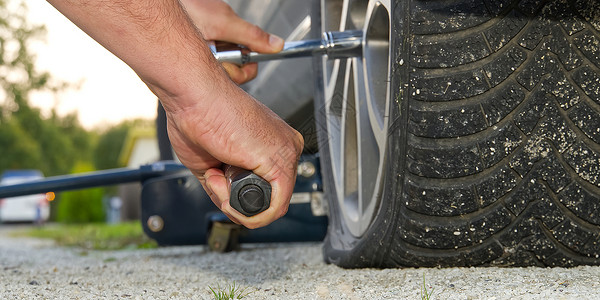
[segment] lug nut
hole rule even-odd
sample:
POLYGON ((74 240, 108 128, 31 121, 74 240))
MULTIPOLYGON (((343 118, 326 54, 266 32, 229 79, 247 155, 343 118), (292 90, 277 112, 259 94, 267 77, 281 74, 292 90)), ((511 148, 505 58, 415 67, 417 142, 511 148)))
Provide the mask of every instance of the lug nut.
POLYGON ((311 177, 316 174, 316 170, 315 165, 311 162, 306 161, 299 164, 298 167, 297 174, 300 176, 307 178, 311 177))
POLYGON ((153 232, 160 232, 164 227, 164 223, 163 219, 160 216, 156 215, 152 215, 154 216, 150 216, 147 221, 148 228, 153 232))

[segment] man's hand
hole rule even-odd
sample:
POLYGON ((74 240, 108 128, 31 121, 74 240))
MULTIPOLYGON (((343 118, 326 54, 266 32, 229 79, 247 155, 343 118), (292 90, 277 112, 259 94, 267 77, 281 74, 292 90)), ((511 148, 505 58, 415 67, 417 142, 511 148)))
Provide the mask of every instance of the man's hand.
MULTIPOLYGON (((268 225, 286 212, 295 182, 297 161, 303 147, 303 137, 267 108, 248 95, 229 79, 210 51, 198 29, 194 26, 177 0, 134 1, 94 0, 49 0, 49 2, 98 42, 129 65, 162 102, 168 117, 168 131, 175 151, 183 163, 198 177, 216 205, 235 221, 250 228, 268 225), (255 216, 247 218, 229 206, 229 187, 220 168, 224 163, 251 170, 269 182, 273 189, 270 208, 255 216)), ((265 49, 251 42, 248 46, 260 51, 265 49)), ((237 27, 233 24, 214 24, 223 27, 237 27)), ((232 37, 231 42, 245 42, 232 37)), ((204 24, 211 24, 209 17, 204 24)), ((220 12, 210 11, 213 16, 220 12)))
MULTIPOLYGON (((247 22, 238 16, 231 8, 231 7, 221 0, 181 0, 188 14, 196 26, 202 33, 206 40, 217 41, 223 41, 246 46, 252 51, 263 53, 275 53, 281 51, 284 45, 284 40, 272 34, 267 33, 257 26, 247 22)), ((258 68, 256 63, 247 64, 243 66, 239 66, 229 63, 223 63, 222 65, 234 82, 241 84, 256 78, 258 68)))
POLYGON ((303 148, 303 137, 266 107, 252 98, 236 86, 232 84, 221 87, 215 87, 213 102, 208 110, 201 105, 176 112, 167 111, 169 136, 173 147, 178 157, 200 180, 211 199, 232 221, 250 228, 255 228, 264 226, 283 216, 287 211, 295 182, 297 162, 303 148), (230 188, 222 169, 222 163, 238 166, 252 171, 269 182, 272 187, 272 195, 269 209, 251 218, 246 217, 231 207, 229 203, 230 188))
MULTIPOLYGON (((230 95, 226 97, 215 97, 212 107, 206 112, 189 108, 184 112, 167 114, 169 122, 168 130, 172 145, 182 163, 192 170, 199 179, 214 203, 234 222, 241 223, 250 228, 256 228, 272 222, 286 213, 295 181, 297 161, 303 147, 303 140, 300 134, 290 127, 267 108, 236 88, 227 85, 222 89, 215 90, 216 94, 230 95), (252 170, 271 183, 273 191, 270 208, 256 218, 249 219, 232 208, 229 204, 230 188, 221 168, 222 162, 252 170), (198 123, 197 115, 204 115, 203 122, 198 123), (236 109, 228 109, 227 102, 236 109), (230 102, 231 97, 236 101, 230 102)), ((285 46, 283 40, 242 19, 222 0, 181 0, 188 15, 207 41, 223 41, 246 46, 252 51, 263 53, 277 53, 285 46)), ((230 78, 239 85, 255 78, 258 70, 258 65, 254 63, 241 66, 229 63, 222 63, 230 78)))

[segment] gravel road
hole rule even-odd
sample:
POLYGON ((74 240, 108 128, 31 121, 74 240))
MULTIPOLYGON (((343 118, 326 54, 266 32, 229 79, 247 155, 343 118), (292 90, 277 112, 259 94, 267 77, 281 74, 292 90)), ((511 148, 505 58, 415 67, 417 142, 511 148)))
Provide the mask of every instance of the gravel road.
POLYGON ((85 251, 81 249, 58 247, 48 240, 9 237, 9 229, 0 229, 0 299, 213 299, 208 287, 226 286, 235 283, 252 293, 244 299, 421 299, 421 290, 424 280, 428 289, 433 291, 431 299, 598 299, 600 295, 600 267, 556 268, 480 268, 357 270, 346 270, 321 262, 321 244, 313 243, 245 246, 240 252, 223 254, 211 253, 204 247, 173 247, 147 250, 85 251))

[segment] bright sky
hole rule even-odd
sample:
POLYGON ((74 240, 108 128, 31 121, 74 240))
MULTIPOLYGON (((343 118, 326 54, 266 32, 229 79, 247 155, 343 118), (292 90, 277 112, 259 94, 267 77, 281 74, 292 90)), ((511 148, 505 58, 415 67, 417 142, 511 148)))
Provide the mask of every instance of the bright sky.
POLYGON ((39 70, 48 70, 55 78, 69 82, 81 84, 79 89, 62 92, 57 98, 49 93, 37 93, 32 96, 32 104, 47 112, 55 105, 59 114, 64 114, 74 111, 78 112, 80 122, 87 128, 92 128, 99 125, 115 124, 124 119, 143 118, 156 118, 156 98, 129 67, 97 43, 83 32, 45 1, 41 0, 25 0, 29 8, 30 22, 34 24, 45 24, 47 28, 46 43, 34 43, 31 49, 37 56, 37 66, 39 70))

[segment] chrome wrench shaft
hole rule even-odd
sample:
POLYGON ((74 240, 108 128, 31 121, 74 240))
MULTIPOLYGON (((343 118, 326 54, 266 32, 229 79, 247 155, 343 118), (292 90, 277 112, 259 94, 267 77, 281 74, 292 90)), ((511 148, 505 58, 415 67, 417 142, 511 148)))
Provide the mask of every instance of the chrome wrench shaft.
POLYGON ((271 54, 264 54, 255 52, 251 52, 245 49, 216 52, 213 48, 213 53, 218 61, 233 63, 239 65, 250 63, 291 58, 304 57, 316 55, 326 55, 331 59, 361 56, 362 52, 363 33, 359 30, 351 31, 335 32, 337 31, 324 32, 321 40, 309 40, 286 42, 282 51, 271 54))

